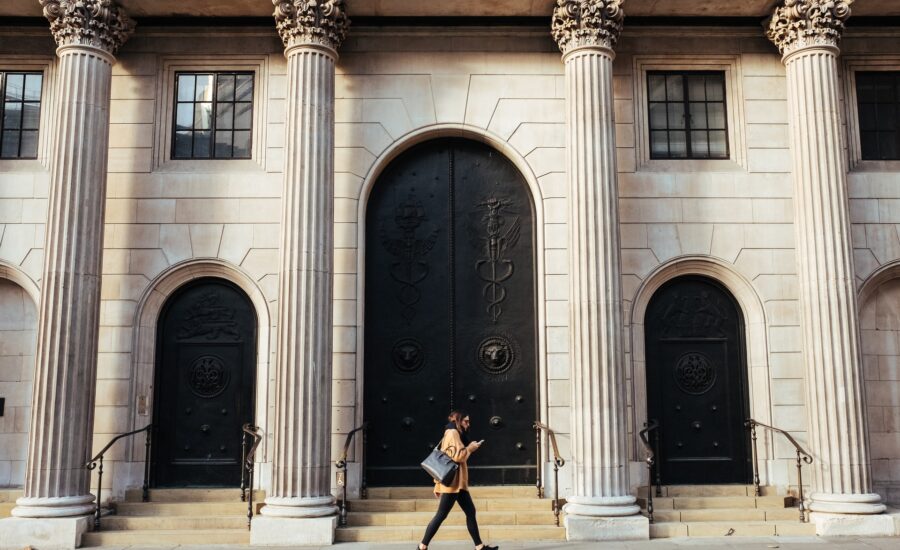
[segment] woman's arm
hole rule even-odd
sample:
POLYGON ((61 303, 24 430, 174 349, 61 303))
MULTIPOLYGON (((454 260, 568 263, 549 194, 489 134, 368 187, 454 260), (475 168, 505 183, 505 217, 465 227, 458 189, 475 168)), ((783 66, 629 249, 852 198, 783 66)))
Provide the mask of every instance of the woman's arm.
POLYGON ((442 444, 441 449, 457 463, 462 463, 466 462, 474 451, 478 449, 478 444, 473 442, 466 446, 462 442, 460 434, 456 429, 446 429, 442 444))

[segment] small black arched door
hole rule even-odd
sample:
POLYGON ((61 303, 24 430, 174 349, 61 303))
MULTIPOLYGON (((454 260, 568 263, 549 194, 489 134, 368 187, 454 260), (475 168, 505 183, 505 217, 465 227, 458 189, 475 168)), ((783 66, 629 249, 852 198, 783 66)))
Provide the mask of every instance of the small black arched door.
POLYGON ((256 351, 256 313, 248 297, 236 286, 226 281, 209 278, 196 281, 182 287, 168 300, 160 317, 158 327, 154 416, 153 463, 153 485, 159 487, 196 486, 239 486, 240 480, 242 424, 253 421, 256 351))
POLYGON ((748 433, 743 424, 749 413, 746 364, 744 353, 744 325, 739 307, 731 294, 715 281, 698 275, 676 278, 662 286, 651 299, 646 312, 645 323, 648 419, 658 421, 660 442, 657 462, 663 484, 749 483, 751 474, 751 465, 748 459, 748 433))

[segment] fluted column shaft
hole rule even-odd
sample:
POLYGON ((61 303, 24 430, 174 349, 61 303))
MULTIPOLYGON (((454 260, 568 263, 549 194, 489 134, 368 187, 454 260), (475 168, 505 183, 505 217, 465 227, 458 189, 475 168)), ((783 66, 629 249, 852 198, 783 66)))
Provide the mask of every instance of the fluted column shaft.
POLYGON ((84 468, 91 451, 95 396, 105 198, 106 193, 111 71, 114 58, 108 53, 92 46, 70 45, 60 47, 56 94, 57 106, 51 128, 55 130, 50 153, 51 176, 49 210, 47 222, 31 425, 24 497, 19 499, 12 515, 20 517, 65 517, 91 513, 93 497, 89 493, 90 472, 84 468))
POLYGON ((288 48, 288 91, 286 157, 282 211, 282 233, 276 374, 275 454, 271 496, 266 499, 263 515, 286 517, 317 517, 333 515, 336 511, 330 489, 331 455, 330 450, 332 378, 332 344, 334 105, 335 51, 325 46, 306 44, 288 48))
POLYGON ((571 50, 564 58, 567 95, 567 143, 569 235, 570 310, 570 356, 572 367, 572 439, 574 495, 568 498, 567 515, 612 516, 631 515, 640 512, 628 485, 628 460, 625 441, 626 427, 626 403, 624 389, 623 324, 617 196, 615 131, 612 82, 614 53, 610 48, 587 46, 571 50))
POLYGON ((873 494, 863 391, 856 292, 852 257, 847 189, 847 169, 841 138, 837 48, 832 46, 800 48, 785 56, 793 156, 795 223, 797 240, 802 338, 806 366, 809 415, 809 442, 814 456, 811 504, 812 511, 854 513, 878 513, 885 510, 877 494, 873 494))

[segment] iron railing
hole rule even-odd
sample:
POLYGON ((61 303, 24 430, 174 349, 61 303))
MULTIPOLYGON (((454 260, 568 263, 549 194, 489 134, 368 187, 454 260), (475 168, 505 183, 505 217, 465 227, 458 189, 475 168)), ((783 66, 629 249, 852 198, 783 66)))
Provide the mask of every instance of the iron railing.
POLYGON ((253 506, 254 488, 255 453, 262 439, 262 435, 259 427, 246 422, 242 427, 242 441, 241 492, 241 502, 248 502, 247 525, 249 530, 254 512, 253 506))
POLYGON ((347 506, 348 499, 347 492, 348 479, 347 470, 347 460, 350 446, 356 433, 362 431, 363 435, 363 450, 360 462, 361 468, 360 498, 367 499, 365 453, 365 447, 367 428, 368 423, 364 422, 362 425, 352 430, 347 434, 340 458, 336 461, 335 465, 338 471, 336 481, 342 492, 342 497, 340 500, 340 513, 339 520, 340 526, 345 527, 347 524, 347 515, 348 511, 347 506))
POLYGON ((756 428, 758 426, 783 435, 794 448, 796 453, 796 461, 799 505, 800 517, 800 522, 805 523, 809 520, 806 513, 804 498, 802 474, 802 467, 803 463, 810 464, 813 462, 813 457, 801 447, 799 443, 787 432, 779 428, 767 425, 757 421, 754 419, 750 418, 745 421, 745 425, 750 431, 752 447, 753 483, 754 484, 755 496, 760 496, 760 483, 757 444, 757 435, 756 428))
POLYGON ((548 438, 551 444, 553 455, 554 477, 554 497, 552 503, 552 508, 555 518, 556 527, 560 525, 560 516, 559 481, 559 469, 565 465, 565 460, 560 456, 555 433, 550 427, 536 420, 533 425, 536 435, 537 469, 537 478, 536 485, 539 498, 544 498, 544 487, 542 481, 542 474, 543 462, 541 450, 541 438, 542 432, 547 432, 548 438))
POLYGON ((105 453, 119 440, 142 432, 146 432, 145 448, 145 458, 144 475, 142 487, 142 501, 146 503, 149 499, 149 482, 152 423, 143 428, 122 434, 115 437, 104 446, 101 451, 84 465, 90 472, 97 469, 98 477, 97 484, 96 507, 94 521, 94 531, 99 531, 101 527, 101 518, 103 463, 105 453))
POLYGON ((651 419, 649 423, 644 422, 644 428, 638 433, 645 450, 646 456, 645 461, 648 468, 647 499, 647 508, 649 523, 654 523, 654 511, 653 504, 654 492, 657 496, 661 496, 661 491, 659 475, 659 469, 656 465, 656 458, 658 454, 659 444, 659 426, 657 420, 651 419), (654 445, 651 446, 648 435, 653 431, 654 445))

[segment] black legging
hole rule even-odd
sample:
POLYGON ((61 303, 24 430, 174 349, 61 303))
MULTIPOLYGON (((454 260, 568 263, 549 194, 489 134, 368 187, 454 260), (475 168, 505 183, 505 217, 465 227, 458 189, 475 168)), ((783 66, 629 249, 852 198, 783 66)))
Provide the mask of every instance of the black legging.
POLYGON ((442 493, 437 512, 426 528, 425 534, 422 540, 422 544, 427 546, 435 535, 442 523, 446 519, 453 506, 457 501, 466 515, 466 523, 468 531, 475 545, 478 546, 482 544, 476 518, 476 510, 470 494, 467 490, 462 490, 457 493, 442 493))

